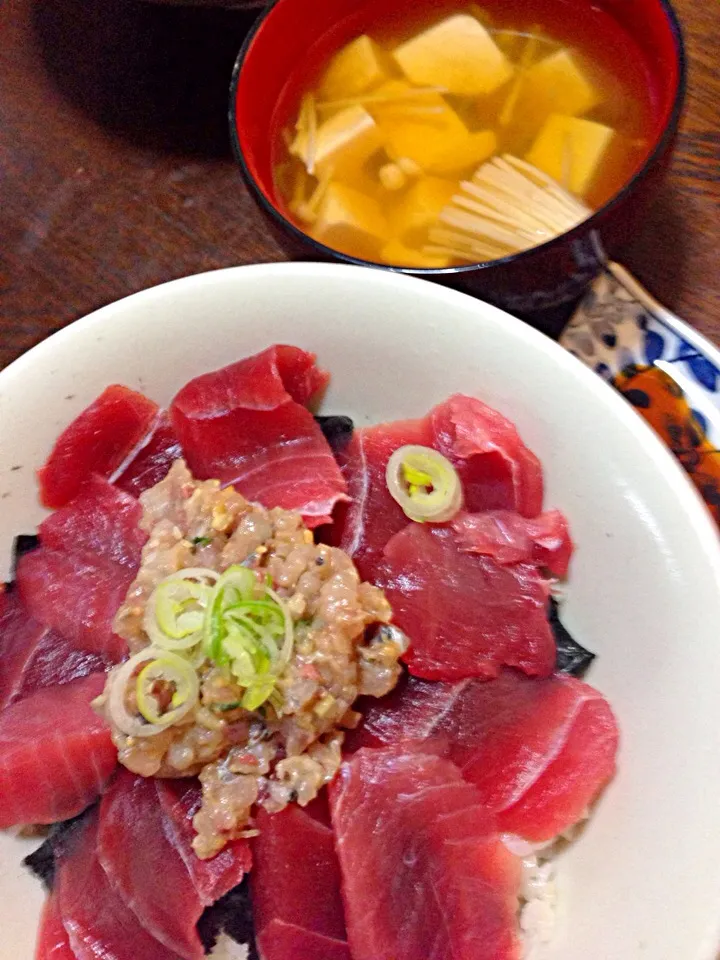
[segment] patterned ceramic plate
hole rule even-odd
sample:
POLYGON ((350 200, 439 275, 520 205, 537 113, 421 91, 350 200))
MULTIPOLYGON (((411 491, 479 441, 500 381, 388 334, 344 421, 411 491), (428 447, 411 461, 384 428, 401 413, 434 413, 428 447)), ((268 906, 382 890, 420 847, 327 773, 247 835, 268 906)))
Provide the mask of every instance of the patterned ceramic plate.
POLYGON ((667 443, 686 469, 716 519, 720 520, 720 350, 652 298, 622 266, 610 262, 592 285, 560 338, 562 345, 623 393, 667 443))

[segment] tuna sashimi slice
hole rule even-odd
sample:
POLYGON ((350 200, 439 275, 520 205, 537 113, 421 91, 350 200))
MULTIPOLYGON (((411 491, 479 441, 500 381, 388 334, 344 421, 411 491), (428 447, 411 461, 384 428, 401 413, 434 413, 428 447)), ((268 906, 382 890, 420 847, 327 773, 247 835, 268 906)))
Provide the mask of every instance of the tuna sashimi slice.
POLYGON ((74 557, 62 552, 42 547, 20 558, 17 571, 17 583, 21 598, 33 617, 57 631, 77 648, 87 650, 116 662, 127 654, 127 643, 114 632, 112 626, 115 615, 125 596, 134 576, 132 569, 121 565, 89 561, 74 557))
POLYGON ((446 759, 403 745, 379 750, 362 749, 342 765, 339 776, 331 786, 331 812, 341 870, 349 946, 353 960, 505 960, 518 960, 520 953, 516 920, 521 865, 500 840, 494 816, 485 809, 476 788, 463 780, 458 769, 446 759))
POLYGON ((106 672, 112 665, 113 661, 103 655, 75 648, 72 644, 54 631, 47 629, 43 631, 42 638, 35 648, 34 654, 25 671, 21 688, 16 699, 20 699, 45 688, 62 685, 98 672, 106 672))
POLYGON ((35 956, 35 960, 75 960, 75 956, 70 947, 67 933, 64 927, 55 895, 51 895, 45 903, 42 914, 38 931, 35 956))
POLYGON ((454 463, 461 477, 466 507, 472 512, 494 509, 513 509, 527 517, 535 517, 542 509, 543 489, 542 467, 539 460, 523 443, 514 424, 497 411, 473 397, 457 394, 433 409, 429 414, 435 441, 434 446, 454 463))
POLYGON ((99 795, 115 769, 117 756, 107 723, 92 710, 91 701, 103 691, 105 678, 103 674, 94 674, 66 685, 42 690, 6 708, 0 715, 0 828, 24 824, 48 824, 76 816, 99 795))
POLYGON ((196 834, 191 820, 201 805, 202 793, 199 781, 194 779, 178 779, 156 780, 157 792, 165 818, 165 834, 183 859, 202 904, 208 906, 214 903, 239 884, 252 865, 252 857, 249 841, 243 838, 229 842, 220 852, 210 859, 199 859, 191 845, 196 834))
POLYGON ((139 527, 143 509, 135 499, 101 478, 93 477, 83 485, 73 501, 47 518, 40 526, 41 546, 19 558, 16 575, 20 595, 30 614, 41 623, 57 631, 77 648, 89 650, 116 661, 127 653, 126 643, 113 632, 112 625, 116 611, 122 602, 138 568, 146 535, 139 527))
POLYGON ((156 404, 141 394, 122 385, 111 385, 62 432, 45 464, 38 472, 41 502, 47 507, 56 508, 65 505, 76 495, 82 483, 94 473, 108 478, 123 462, 150 431, 158 409, 156 404))
POLYGON ((241 493, 251 500, 300 512, 309 527, 329 522, 335 503, 346 500, 345 483, 320 428, 304 404, 326 384, 328 375, 315 366, 315 356, 295 347, 276 345, 256 355, 193 380, 180 391, 171 404, 171 419, 190 471, 199 479, 217 478, 225 484, 234 484, 241 493))
POLYGON ((258 952, 262 960, 352 960, 347 941, 328 937, 274 918, 263 929, 256 939, 258 952))
POLYGON ((0 710, 14 702, 45 687, 64 684, 92 673, 105 670, 110 663, 99 655, 76 649, 58 633, 40 624, 31 617, 21 601, 17 590, 9 589, 0 594, 0 710))
POLYGON ((187 960, 197 960, 205 953, 195 926, 204 908, 185 862, 165 833, 165 816, 159 801, 155 779, 139 777, 121 768, 104 796, 100 805, 98 840, 98 858, 113 889, 136 916, 141 925, 157 940, 175 954, 187 960))
POLYGON ((463 512, 454 518, 451 524, 459 547, 464 552, 492 556, 498 564, 509 565, 521 562, 531 562, 546 568, 557 577, 566 577, 573 547, 566 520, 559 510, 547 511, 534 518, 528 519, 513 511, 496 510, 473 514, 463 512))
POLYGON ((152 431, 145 440, 142 446, 130 461, 114 478, 114 484, 122 490, 136 497, 165 478, 173 462, 182 456, 182 449, 173 429, 168 412, 163 410, 158 417, 152 431))
POLYGON ((46 633, 52 633, 48 629, 31 618, 21 601, 17 589, 6 589, 0 595, 0 710, 19 698, 23 686, 25 674, 37 648, 42 644, 46 633))
POLYGON ((408 519, 399 504, 392 498, 387 487, 385 474, 388 460, 397 448, 408 444, 431 446, 433 439, 428 418, 413 420, 398 421, 355 430, 349 444, 337 457, 347 484, 351 502, 338 518, 338 532, 333 528, 329 534, 333 542, 351 555, 363 579, 374 579, 385 544, 408 524, 408 519))
POLYGON ((496 813, 501 829, 534 842, 547 841, 579 821, 614 773, 619 731, 608 701, 587 683, 562 673, 543 680, 531 680, 513 671, 506 671, 494 681, 464 680, 454 684, 430 682, 412 678, 380 701, 366 701, 364 727, 353 736, 354 744, 395 744, 407 741, 428 741, 461 769, 464 778, 476 786, 484 803, 496 813))
POLYGON ((520 563, 507 567, 500 566, 492 557, 461 552, 452 529, 411 524, 391 539, 384 549, 384 566, 378 582, 384 588, 393 610, 394 622, 410 637, 411 645, 404 658, 412 674, 430 679, 452 680, 475 676, 489 678, 496 676, 504 665, 517 667, 530 675, 548 676, 553 672, 556 654, 552 631, 547 618, 548 586, 533 563, 520 563))
POLYGON ((471 397, 456 395, 437 406, 424 418, 386 423, 356 430, 349 444, 338 456, 352 502, 340 520, 341 531, 335 542, 351 554, 364 578, 371 579, 375 576, 383 548, 394 534, 398 533, 407 525, 407 517, 387 490, 386 467, 391 454, 399 447, 410 444, 429 446, 441 451, 453 462, 462 479, 465 508, 469 511, 513 510, 531 518, 540 512, 543 493, 542 471, 538 460, 523 444, 513 424, 482 402, 471 397))
MULTIPOLYGON (((56 888, 61 916, 73 953, 78 960, 178 960, 178 956, 156 940, 139 924, 136 916, 111 886, 98 859, 97 852, 98 823, 97 811, 93 811, 67 838, 60 853, 56 878, 56 888)), ((156 862, 153 873, 156 883, 163 884, 164 865, 156 862)), ((174 891, 168 887, 165 894, 171 901, 174 891)), ((132 858, 135 851, 125 850, 126 857, 132 858)))
POLYGON ((49 515, 41 524, 38 531, 41 543, 44 547, 87 559, 99 559, 136 569, 140 561, 142 548, 148 536, 139 527, 142 516, 142 508, 135 498, 117 488, 101 477, 93 476, 84 483, 71 503, 49 515))
MULTIPOLYGON (((280 813, 272 814, 259 810, 255 822, 260 834, 253 840, 254 868, 250 876, 256 933, 261 940, 265 931, 277 924, 282 924, 282 937, 277 926, 265 939, 274 942, 279 939, 285 942, 291 939, 290 928, 340 941, 346 941, 343 907, 340 895, 340 871, 334 846, 332 829, 310 811, 292 804, 280 813)), ((265 960, 284 960, 286 953, 264 950, 265 960)), ((293 950, 297 956, 304 956, 298 942, 293 950)), ((325 802, 324 798, 313 802, 315 805, 325 802)))

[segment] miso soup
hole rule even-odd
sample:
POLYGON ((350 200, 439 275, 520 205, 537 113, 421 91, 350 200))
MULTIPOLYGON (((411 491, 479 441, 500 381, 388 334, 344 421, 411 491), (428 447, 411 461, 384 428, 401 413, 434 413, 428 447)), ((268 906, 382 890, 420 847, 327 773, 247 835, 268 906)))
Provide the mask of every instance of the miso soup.
POLYGON ((549 176, 590 211, 606 203, 638 169, 647 154, 653 131, 652 90, 639 49, 612 18, 555 0, 497 0, 484 6, 445 7, 401 24, 377 21, 359 24, 353 36, 325 54, 302 75, 291 78, 279 107, 273 167, 275 192, 285 213, 305 232, 331 248, 358 258, 400 266, 441 267, 514 253, 501 239, 488 245, 483 258, 442 243, 441 217, 476 171, 493 158, 509 155, 549 176))

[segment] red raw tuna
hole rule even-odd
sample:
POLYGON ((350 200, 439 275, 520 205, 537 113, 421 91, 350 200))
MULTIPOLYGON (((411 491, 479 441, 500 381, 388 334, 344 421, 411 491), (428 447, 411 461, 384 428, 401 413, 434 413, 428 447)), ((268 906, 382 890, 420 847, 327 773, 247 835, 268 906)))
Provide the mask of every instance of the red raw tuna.
POLYGON ((487 678, 496 677, 503 665, 514 666, 531 675, 548 676, 553 672, 556 656, 555 643, 547 617, 548 587, 534 564, 523 563, 502 567, 491 557, 460 552, 454 533, 448 528, 409 524, 403 531, 392 538, 384 550, 385 564, 379 581, 393 609, 394 622, 409 636, 412 645, 403 658, 412 674, 430 679, 453 680, 474 676, 487 678))
POLYGON ((195 926, 205 906, 199 896, 192 877, 181 854, 166 834, 166 817, 159 800, 155 779, 139 777, 122 768, 102 799, 99 818, 98 845, 98 858, 113 889, 134 913, 142 926, 157 940, 175 954, 187 960, 199 960, 205 953, 195 926))
POLYGON ((566 520, 558 510, 547 511, 529 520, 514 512, 498 510, 475 514, 462 513, 455 517, 451 523, 459 548, 464 552, 492 556, 498 564, 509 565, 521 562, 531 562, 549 569, 555 576, 562 577, 566 576, 573 548, 566 520))
POLYGON ((476 786, 484 804, 495 812, 501 829, 534 842, 549 840, 578 821, 614 774, 619 732, 610 706, 603 696, 581 680, 562 674, 543 680, 531 680, 513 671, 506 671, 494 681, 464 680, 454 684, 429 682, 412 678, 380 701, 366 700, 364 727, 353 736, 354 745, 428 741, 461 769, 464 778, 476 786))
POLYGON ((251 881, 256 937, 259 951, 264 960, 285 960, 336 957, 340 960, 351 960, 347 945, 342 902, 340 896, 340 873, 330 826, 323 822, 328 816, 323 797, 305 809, 293 804, 275 815, 259 810, 255 823, 260 832, 253 842, 254 864, 251 881))
POLYGON ((497 411, 475 398, 457 394, 433 409, 429 414, 435 440, 434 446, 454 463, 461 478, 466 508, 473 513, 493 509, 512 509, 527 517, 535 517, 542 509, 543 489, 542 467, 539 460, 523 443, 514 425, 497 411))
POLYGON ((77 648, 91 651, 117 661, 127 654, 127 645, 112 629, 113 620, 137 571, 146 534, 138 528, 143 509, 136 500, 100 478, 92 478, 73 501, 47 518, 40 527, 41 547, 20 557, 17 568, 17 583, 20 595, 30 614, 41 623, 54 629, 77 648))
POLYGON ((31 618, 21 601, 17 590, 12 589, 0 594, 0 710, 14 702, 45 687, 64 684, 92 673, 105 670, 109 664, 103 657, 76 649, 56 632, 40 624, 31 618))
MULTIPOLYGON (((79 960, 178 960, 178 956, 153 938, 139 923, 135 914, 111 886, 98 858, 97 851, 98 825, 97 812, 93 811, 65 840, 57 862, 56 889, 61 916, 74 956, 79 960)), ((170 887, 164 887, 164 863, 158 862, 153 865, 152 879, 163 891, 171 904, 175 893, 170 887)), ((135 850, 125 850, 125 857, 132 859, 135 850)))
POLYGON ((125 568, 80 561, 63 553, 41 548, 23 557, 18 565, 17 582, 23 600, 34 617, 56 630, 75 646, 106 657, 115 662, 121 660, 127 653, 127 643, 113 632, 112 625, 115 614, 123 601, 134 574, 125 568))
POLYGON ((93 474, 108 477, 117 470, 151 429, 158 410, 157 405, 141 394, 122 385, 111 385, 65 429, 58 439, 46 463, 38 472, 41 502, 49 508, 62 507, 75 497, 83 483, 93 474))
POLYGON ((117 755, 107 723, 95 713, 90 704, 103 690, 105 679, 103 674, 95 674, 62 686, 42 690, 6 708, 0 715, 0 828, 32 823, 47 824, 71 818, 81 812, 100 794, 116 767, 117 755))
POLYGON ((425 419, 399 421, 355 430, 349 444, 338 456, 351 500, 338 527, 337 534, 332 528, 330 536, 334 543, 351 555, 362 577, 369 580, 374 579, 383 548, 390 538, 408 525, 408 517, 389 493, 386 482, 386 469, 389 458, 397 448, 408 444, 430 446, 433 441, 429 420, 425 419))
POLYGON ((114 479, 115 486, 136 497, 165 478, 173 462, 182 456, 182 449, 173 429, 168 412, 164 410, 157 419, 152 432, 132 459, 114 479))
POLYGON ((244 496, 267 506, 299 511, 309 527, 328 522, 335 504, 347 499, 345 483, 320 428, 304 405, 327 383, 328 374, 316 367, 314 355, 292 346, 275 346, 220 370, 195 378, 178 393, 171 405, 172 424, 181 443, 189 469, 199 479, 218 478, 226 485, 233 484, 244 496))
POLYGON ((97 559, 137 569, 147 535, 139 527, 143 511, 135 498, 121 491, 101 477, 93 476, 83 485, 75 499, 65 507, 50 514, 40 525, 38 533, 43 547, 91 560, 97 559))
POLYGON ((256 940, 261 960, 352 960, 347 942, 315 933, 274 918, 265 926, 262 933, 256 940))
POLYGON ((43 911, 38 932, 35 956, 35 960, 75 960, 75 956, 70 948, 68 936, 64 928, 55 896, 51 895, 46 902, 43 911))
POLYGON ((16 700, 30 695, 41 689, 66 684, 94 673, 105 673, 112 665, 112 661, 106 657, 83 650, 78 650, 56 632, 46 629, 35 649, 34 654, 25 671, 22 685, 16 700))
POLYGON ((331 812, 342 876, 342 890, 352 960, 507 960, 517 960, 520 955, 516 918, 521 865, 500 840, 494 816, 485 809, 477 789, 463 780, 457 768, 448 760, 406 746, 360 751, 344 765, 331 787, 331 812))
POLYGON ((195 779, 168 779, 155 781, 161 807, 165 816, 164 831, 167 838, 183 859, 201 902, 206 906, 211 905, 239 884, 252 865, 252 857, 249 843, 245 838, 229 842, 216 856, 205 860, 198 858, 191 844, 196 834, 191 821, 200 806, 202 794, 199 782, 195 779))
POLYGON ((342 520, 342 531, 334 540, 352 556, 363 577, 369 579, 375 577, 383 546, 407 525, 408 519, 386 488, 386 467, 391 454, 399 447, 410 444, 428 446, 439 450, 453 462, 462 480, 465 507, 468 511, 513 510, 531 518, 540 512, 543 493, 542 471, 538 460, 522 443, 514 426, 498 413, 478 400, 462 395, 455 395, 436 407, 424 418, 387 423, 357 430, 339 459, 352 501, 342 520))

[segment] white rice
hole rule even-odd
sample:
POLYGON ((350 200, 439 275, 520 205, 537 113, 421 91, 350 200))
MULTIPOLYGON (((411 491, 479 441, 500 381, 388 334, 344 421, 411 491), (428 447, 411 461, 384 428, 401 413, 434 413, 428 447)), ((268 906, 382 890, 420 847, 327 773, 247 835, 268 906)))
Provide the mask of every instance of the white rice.
MULTIPOLYGON (((543 960, 555 933, 557 910, 556 870, 557 856, 580 831, 583 820, 555 839, 539 844, 533 844, 515 835, 503 834, 502 839, 507 848, 522 860, 522 872, 518 921, 523 942, 523 960, 543 960)), ((248 960, 249 946, 238 944, 223 932, 208 956, 211 960, 248 960)))
POLYGON ((523 941, 523 960, 541 960, 555 932, 557 894, 555 881, 556 855, 567 838, 560 837, 542 844, 532 844, 515 835, 505 834, 501 838, 508 849, 522 860, 522 876, 520 892, 520 907, 518 919, 523 941))
POLYGON ((523 871, 519 920, 524 945, 523 960, 540 960, 548 944, 552 940, 555 930, 557 894, 555 880, 555 860, 551 858, 535 855, 523 859, 522 863, 523 871))
POLYGON ((223 932, 218 938, 211 952, 207 955, 210 960, 248 960, 249 954, 249 946, 245 944, 239 944, 223 932))

